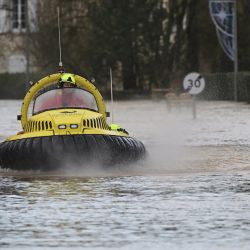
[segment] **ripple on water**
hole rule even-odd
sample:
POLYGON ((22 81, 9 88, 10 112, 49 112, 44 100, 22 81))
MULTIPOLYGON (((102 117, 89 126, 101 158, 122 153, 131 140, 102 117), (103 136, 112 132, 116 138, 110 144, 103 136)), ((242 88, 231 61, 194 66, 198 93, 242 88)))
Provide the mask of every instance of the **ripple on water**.
MULTIPOLYGON (((198 106, 197 120, 193 121, 189 109, 167 112, 164 102, 153 103, 149 101, 118 102, 116 107, 120 112, 116 114, 116 119, 133 135, 144 141, 150 154, 149 159, 140 165, 133 166, 125 171, 66 173, 52 173, 0 171, 0 248, 18 249, 23 248, 34 249, 45 249, 57 247, 61 249, 82 248, 108 249, 112 248, 129 249, 241 249, 248 249, 250 238, 250 173, 249 169, 250 155, 250 110, 247 105, 224 102, 201 102, 198 106)), ((19 130, 19 125, 14 121, 19 110, 19 102, 8 101, 0 105, 0 109, 4 114, 6 119, 1 124, 0 136, 12 134, 19 130), (8 103, 9 109, 3 109, 8 103), (11 121, 11 125, 7 121, 11 121)))
POLYGON ((225 249, 233 249, 236 241, 243 245, 247 243, 250 228, 249 217, 249 174, 216 174, 206 173, 204 174, 192 174, 164 176, 147 176, 88 178, 41 179, 13 178, 5 177, 1 178, 1 185, 9 188, 1 189, 0 212, 0 230, 1 236, 0 245, 16 248, 21 247, 51 247, 55 246, 64 247, 117 247, 121 246, 126 247, 133 246, 138 249, 145 244, 158 247, 162 249, 167 245, 183 249, 188 246, 194 247, 200 244, 206 249, 210 247, 212 241, 215 248, 221 246, 225 249))

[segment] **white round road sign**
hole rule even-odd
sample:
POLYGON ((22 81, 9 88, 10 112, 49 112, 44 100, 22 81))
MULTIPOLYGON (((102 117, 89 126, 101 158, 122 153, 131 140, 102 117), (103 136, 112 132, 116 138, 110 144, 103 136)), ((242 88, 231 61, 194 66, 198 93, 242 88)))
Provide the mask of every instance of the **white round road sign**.
POLYGON ((195 95, 200 93, 204 90, 205 86, 205 79, 198 73, 191 73, 187 75, 186 75, 183 81, 183 85, 184 89, 190 93, 190 94, 195 95))

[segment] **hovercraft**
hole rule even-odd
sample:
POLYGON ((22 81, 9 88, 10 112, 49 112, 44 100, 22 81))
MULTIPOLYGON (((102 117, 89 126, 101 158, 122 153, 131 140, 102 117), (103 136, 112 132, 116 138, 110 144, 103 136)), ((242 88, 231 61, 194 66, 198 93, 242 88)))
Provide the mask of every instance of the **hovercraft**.
POLYGON ((10 137, 0 144, 0 167, 16 170, 55 170, 67 164, 81 167, 84 166, 91 166, 91 163, 96 163, 106 167, 120 165, 125 165, 141 159, 145 156, 145 146, 138 140, 129 136, 126 130, 115 124, 108 125, 107 120, 108 115, 103 98, 98 90, 90 81, 83 77, 67 73, 57 73, 48 76, 35 83, 28 91, 22 104, 21 113, 18 117, 21 122, 23 130, 16 135, 10 137))

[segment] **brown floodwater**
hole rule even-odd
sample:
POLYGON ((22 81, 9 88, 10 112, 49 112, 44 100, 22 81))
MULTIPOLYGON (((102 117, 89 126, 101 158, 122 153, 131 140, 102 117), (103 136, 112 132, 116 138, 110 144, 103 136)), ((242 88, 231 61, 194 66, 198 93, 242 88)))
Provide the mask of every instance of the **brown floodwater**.
MULTIPOLYGON (((148 152, 148 159, 128 167, 103 171, 100 166, 85 168, 77 172, 68 166, 64 171, 49 173, 0 170, 0 249, 48 249, 56 247, 60 249, 108 249, 112 248, 131 249, 249 249, 250 236, 250 106, 244 103, 222 102, 197 102, 197 119, 193 121, 191 108, 187 105, 172 105, 170 112, 164 101, 155 102, 145 101, 122 101, 115 103, 114 119, 133 135, 144 143, 148 152)), ((21 101, 0 101, 0 141, 22 129, 15 117, 20 111, 21 101)))

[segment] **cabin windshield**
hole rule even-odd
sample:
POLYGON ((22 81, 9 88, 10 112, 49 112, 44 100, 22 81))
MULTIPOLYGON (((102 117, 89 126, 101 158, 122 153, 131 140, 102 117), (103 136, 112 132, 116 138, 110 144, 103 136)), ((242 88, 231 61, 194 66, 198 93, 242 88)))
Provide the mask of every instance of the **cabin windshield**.
POLYGON ((64 108, 77 108, 88 109, 96 111, 98 111, 97 104, 94 96, 86 90, 78 88, 73 88, 69 87, 71 88, 63 88, 53 89, 46 92, 38 96, 34 102, 33 113, 34 114, 49 110, 64 108))

